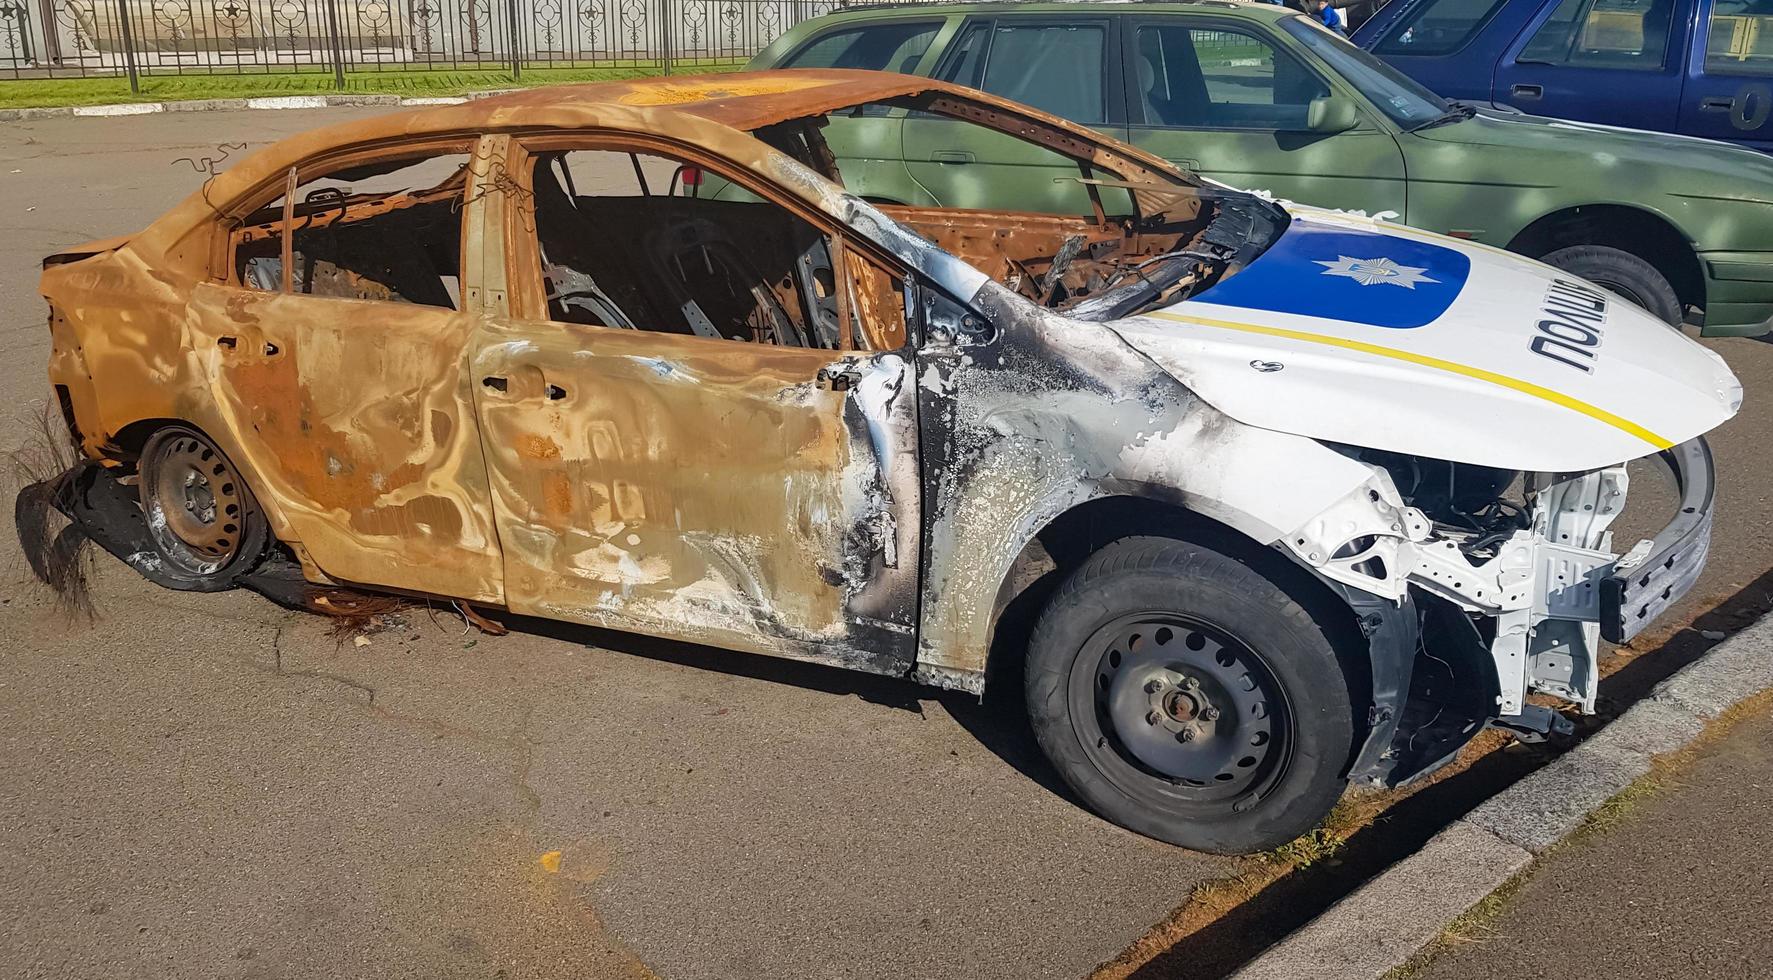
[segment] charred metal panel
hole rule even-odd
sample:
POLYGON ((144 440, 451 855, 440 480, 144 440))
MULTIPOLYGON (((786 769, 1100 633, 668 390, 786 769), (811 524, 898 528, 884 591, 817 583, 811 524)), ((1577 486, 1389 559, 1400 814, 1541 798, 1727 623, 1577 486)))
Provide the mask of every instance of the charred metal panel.
POLYGON ((752 345, 683 335, 497 319, 490 321, 474 355, 474 371, 506 567, 507 603, 515 611, 744 650, 831 661, 892 674, 909 670, 914 626, 918 507, 915 479, 915 418, 909 364, 898 354, 858 354, 752 345))
MULTIPOLYGON (((211 396, 202 359, 186 343, 185 325, 191 277, 149 263, 132 244, 117 250, 45 268, 40 288, 51 307, 50 382, 66 392, 83 454, 108 466, 129 465, 133 456, 116 440, 129 426, 145 420, 180 419, 209 433, 255 488, 261 483, 250 460, 244 459, 230 427, 223 421, 211 396)), ((291 540, 294 535, 284 518, 278 498, 259 500, 274 535, 291 540)))
POLYGON ((1212 408, 1121 340, 1108 326, 1063 318, 988 282, 967 304, 978 313, 969 325, 962 306, 932 293, 917 380, 925 464, 926 560, 918 660, 920 677, 954 686, 956 677, 985 670, 997 592, 1017 556, 1038 531, 1070 508, 1100 496, 1137 495, 1187 506, 1268 545, 1371 478, 1374 470, 1308 439, 1243 426, 1212 408))
POLYGON ((188 339, 208 371, 211 392, 243 455, 258 474, 257 494, 278 499, 291 530, 319 566, 335 579, 493 602, 501 601, 499 552, 464 357, 476 318, 420 305, 278 294, 205 283, 193 291, 188 339))

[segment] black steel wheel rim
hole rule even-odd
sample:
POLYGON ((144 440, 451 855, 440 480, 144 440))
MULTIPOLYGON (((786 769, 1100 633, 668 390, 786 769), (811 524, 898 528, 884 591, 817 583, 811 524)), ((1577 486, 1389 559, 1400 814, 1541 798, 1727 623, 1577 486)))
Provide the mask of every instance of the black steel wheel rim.
POLYGON ((197 434, 181 429, 167 432, 152 443, 142 464, 141 500, 148 529, 165 560, 182 571, 194 575, 208 575, 226 566, 240 551, 245 504, 241 480, 218 450, 197 434))
POLYGON ((1123 791, 1138 797, 1159 797, 1166 805, 1232 803, 1237 810, 1251 805, 1276 784, 1293 752, 1293 706, 1266 661, 1253 648, 1226 629, 1191 616, 1165 611, 1147 611, 1123 615, 1097 629, 1073 662, 1070 690, 1075 724, 1084 749, 1100 770, 1123 791))

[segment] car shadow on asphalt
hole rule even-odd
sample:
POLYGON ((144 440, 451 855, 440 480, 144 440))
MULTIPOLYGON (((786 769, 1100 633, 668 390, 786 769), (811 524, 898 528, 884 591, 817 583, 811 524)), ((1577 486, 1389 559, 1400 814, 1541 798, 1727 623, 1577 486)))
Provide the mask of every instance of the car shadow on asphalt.
POLYGON ((494 618, 514 631, 694 668, 843 696, 855 696, 863 701, 923 716, 925 701, 934 700, 985 748, 1037 785, 1076 805, 1082 806, 1039 750, 1023 709, 1021 658, 1036 612, 1056 583, 1042 581, 1027 590, 1003 612, 992 653, 988 687, 983 697, 962 691, 940 690, 905 679, 797 660, 741 652, 545 619, 499 613, 494 618))

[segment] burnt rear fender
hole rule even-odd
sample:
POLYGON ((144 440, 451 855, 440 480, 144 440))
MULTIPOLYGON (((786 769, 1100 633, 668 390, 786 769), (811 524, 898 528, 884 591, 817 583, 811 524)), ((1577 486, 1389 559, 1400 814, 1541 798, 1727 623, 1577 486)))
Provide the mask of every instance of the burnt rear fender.
POLYGON ((117 250, 127 244, 135 235, 131 234, 95 240, 57 252, 45 257, 42 261, 42 266, 46 269, 55 266, 68 264, 117 250))

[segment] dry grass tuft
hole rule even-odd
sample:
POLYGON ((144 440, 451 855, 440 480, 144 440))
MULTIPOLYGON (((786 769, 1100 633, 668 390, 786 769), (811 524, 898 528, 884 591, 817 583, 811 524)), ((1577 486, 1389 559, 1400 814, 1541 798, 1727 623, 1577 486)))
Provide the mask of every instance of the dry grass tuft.
POLYGON ((23 445, 7 454, 8 474, 14 496, 15 524, 23 556, 33 578, 52 592, 57 610, 71 616, 91 619, 96 613, 91 591, 92 543, 80 527, 64 518, 56 506, 63 494, 71 492, 71 472, 80 454, 58 413, 46 403, 37 403, 27 422, 30 433, 23 445))
POLYGON ((332 621, 327 633, 339 646, 356 637, 376 634, 405 625, 404 613, 417 607, 416 603, 398 596, 360 592, 336 588, 316 588, 307 596, 306 607, 313 612, 329 617, 332 621))

